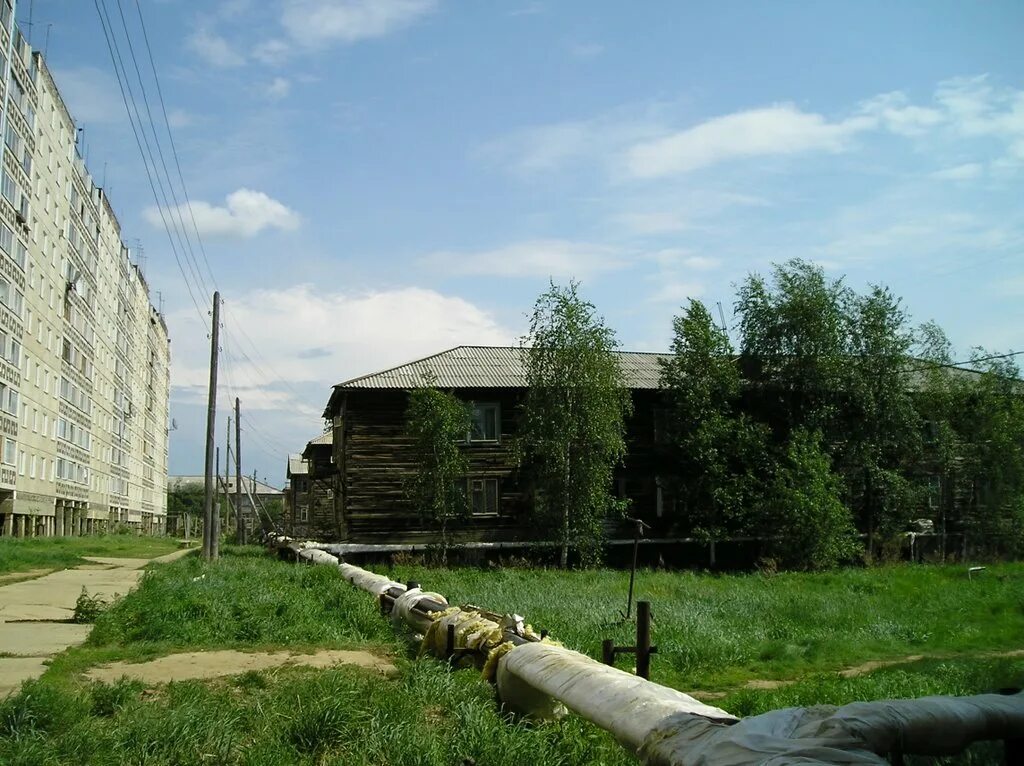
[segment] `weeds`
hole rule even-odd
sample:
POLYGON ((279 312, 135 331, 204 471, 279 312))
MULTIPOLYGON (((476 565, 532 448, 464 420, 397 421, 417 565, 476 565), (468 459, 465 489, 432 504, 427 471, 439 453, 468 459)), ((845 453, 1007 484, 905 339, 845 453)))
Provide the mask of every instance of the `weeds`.
POLYGON ((98 596, 90 596, 83 585, 82 591, 77 600, 74 609, 72 619, 73 623, 85 624, 94 623, 99 616, 109 608, 109 602, 98 596))

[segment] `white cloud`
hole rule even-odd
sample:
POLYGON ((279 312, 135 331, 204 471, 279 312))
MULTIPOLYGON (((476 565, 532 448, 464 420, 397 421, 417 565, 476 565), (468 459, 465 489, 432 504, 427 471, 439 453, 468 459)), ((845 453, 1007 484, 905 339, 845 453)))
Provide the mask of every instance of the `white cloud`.
POLYGON ((979 163, 966 163, 946 168, 932 173, 931 177, 938 180, 971 180, 980 177, 983 172, 983 166, 979 163))
MULTIPOLYGON (((995 86, 987 76, 955 78, 938 83, 928 103, 916 103, 903 91, 884 92, 853 105, 844 113, 829 116, 786 103, 754 108, 714 117, 681 130, 666 123, 664 104, 632 104, 597 116, 523 128, 481 145, 475 152, 479 158, 501 165, 522 177, 563 169, 572 162, 602 169, 613 179, 617 177, 650 180, 682 175, 721 163, 757 158, 845 152, 874 136, 891 135, 904 138, 932 154, 939 148, 970 146, 963 140, 984 138, 998 141, 1000 155, 992 159, 993 169, 1012 174, 1024 166, 1024 89, 995 86)), ((683 228, 684 219, 656 211, 627 211, 623 221, 646 233, 677 231, 683 228)))
POLYGON ((216 67, 224 68, 241 67, 245 62, 245 56, 238 51, 223 37, 215 33, 206 27, 199 27, 187 38, 186 43, 189 49, 207 63, 216 67))
MULTIPOLYGON (((249 238, 268 228, 294 230, 300 225, 300 217, 296 212, 262 192, 242 188, 228 195, 224 206, 218 206, 202 201, 191 201, 191 212, 201 236, 236 238, 249 238)), ((162 227, 163 223, 160 210, 154 206, 144 210, 144 216, 153 226, 162 227)), ((190 221, 188 206, 184 204, 173 215, 182 215, 186 222, 190 221)))
POLYGON ((625 157, 627 171, 637 178, 651 178, 689 172, 721 162, 743 158, 774 155, 789 155, 810 152, 840 152, 847 148, 850 137, 871 126, 871 117, 857 117, 832 123, 820 114, 803 112, 790 103, 775 106, 739 112, 711 119, 693 127, 653 140, 640 143, 630 148, 625 157))
POLYGON ((291 82, 286 78, 278 76, 273 79, 269 85, 267 85, 264 92, 267 97, 273 100, 279 100, 286 97, 290 93, 291 87, 291 82))
POLYGON ((568 121, 524 128, 483 144, 475 150, 476 157, 486 162, 501 165, 517 176, 530 176, 555 171, 574 161, 606 158, 626 145, 663 133, 664 129, 654 114, 644 114, 645 109, 632 108, 615 111, 590 120, 568 121))
POLYGON ((54 77, 73 117, 81 123, 101 123, 122 122, 124 118, 124 107, 117 82, 114 77, 102 69, 88 66, 69 68, 60 68, 55 71, 54 77))
POLYGON ((423 265, 456 275, 486 275, 512 278, 525 277, 583 277, 624 267, 627 263, 622 252, 607 246, 557 239, 539 239, 521 242, 495 249, 471 252, 442 251, 429 254, 422 259, 423 265))
POLYGON ((353 44, 360 41, 383 37, 412 24, 436 8, 436 0, 285 0, 280 17, 280 22, 284 36, 266 39, 254 47, 253 56, 264 63, 279 64, 292 55, 303 51, 323 49, 335 44, 353 44))
POLYGON ((921 136, 944 121, 944 116, 940 110, 932 108, 912 105, 904 93, 896 91, 877 96, 862 103, 860 110, 862 114, 878 120, 878 124, 894 134, 905 136, 921 136))
POLYGON ((659 287, 651 296, 650 300, 661 303, 672 303, 678 305, 684 305, 689 299, 698 297, 704 292, 705 288, 703 284, 695 282, 659 280, 659 287))
MULTIPOLYGON (((493 315, 462 298, 415 287, 359 292, 332 292, 306 283, 279 289, 259 289, 228 299, 224 306, 222 339, 226 369, 220 379, 233 387, 247 387, 243 405, 249 409, 291 409, 299 403, 315 416, 321 412, 334 383, 463 344, 506 345, 513 343, 518 334, 500 325, 493 315), (306 384, 319 384, 322 398, 297 403, 289 386, 306 388, 306 384), (258 340, 259 356, 252 349, 251 340, 258 340)), ((209 345, 194 313, 183 309, 168 318, 175 345, 172 380, 178 399, 203 401, 208 378, 209 345)))
POLYGON ((171 128, 176 129, 189 127, 196 124, 197 118, 191 113, 183 109, 172 109, 168 115, 168 121, 171 128))

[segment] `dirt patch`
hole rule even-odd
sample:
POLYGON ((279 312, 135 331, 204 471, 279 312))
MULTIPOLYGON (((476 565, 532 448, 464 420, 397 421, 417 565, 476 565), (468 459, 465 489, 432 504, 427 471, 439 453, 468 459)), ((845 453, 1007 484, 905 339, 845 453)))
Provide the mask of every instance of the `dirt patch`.
POLYGON ((343 650, 324 650, 308 654, 299 654, 287 651, 273 652, 244 652, 232 650, 179 653, 140 663, 119 662, 98 666, 86 672, 85 676, 91 680, 110 682, 125 676, 151 684, 182 680, 208 679, 282 667, 301 667, 326 668, 341 665, 354 665, 389 676, 397 673, 397 668, 389 660, 365 651, 343 650))
POLYGON ((838 675, 845 678, 853 678, 865 675, 876 670, 896 665, 912 663, 925 659, 925 655, 910 655, 905 657, 892 660, 874 661, 869 661, 862 664, 839 671, 838 675))
MULTIPOLYGON (((837 675, 844 678, 853 678, 865 675, 878 670, 894 666, 914 663, 926 659, 950 659, 960 657, 991 658, 1008 658, 1024 656, 1024 649, 1017 650, 977 652, 965 654, 955 654, 951 653, 926 655, 922 654, 910 655, 894 659, 869 661, 864 663, 837 671, 837 675)), ((760 679, 752 679, 742 684, 743 688, 762 690, 774 690, 795 683, 797 679, 778 680, 760 679)))

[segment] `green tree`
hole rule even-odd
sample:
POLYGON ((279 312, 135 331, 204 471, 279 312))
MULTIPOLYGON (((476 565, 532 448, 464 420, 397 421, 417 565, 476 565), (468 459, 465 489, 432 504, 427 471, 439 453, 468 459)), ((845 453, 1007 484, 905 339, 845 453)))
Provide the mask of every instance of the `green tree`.
POLYGON ((971 365, 980 372, 973 377, 963 411, 968 416, 963 419, 962 442, 969 445, 965 461, 973 468, 972 489, 964 520, 966 529, 975 534, 990 535, 1010 540, 1013 547, 1019 549, 1024 543, 1024 383, 1020 378, 1020 369, 1012 358, 978 348, 971 353, 971 365))
POLYGON ((186 533, 186 525, 192 534, 197 534, 201 527, 204 510, 204 487, 190 484, 168 485, 167 496, 167 515, 170 528, 169 532, 176 532, 180 523, 182 533, 186 533))
POLYGON ((870 555, 877 532, 886 538, 904 530, 920 504, 920 487, 905 475, 919 461, 921 444, 921 421, 913 401, 910 358, 914 337, 900 300, 885 287, 873 286, 866 295, 849 295, 848 319, 850 356, 845 382, 844 430, 846 435, 838 458, 852 506, 861 528, 867 532, 870 555))
POLYGON ((442 563, 447 565, 447 553, 450 545, 449 526, 451 522, 468 515, 468 505, 464 483, 468 468, 468 460, 460 446, 470 429, 471 417, 468 407, 453 395, 431 387, 433 380, 427 379, 424 386, 411 391, 406 412, 406 429, 413 442, 416 472, 409 483, 408 492, 423 518, 430 520, 440 533, 442 563))
POLYGON ((549 290, 537 298, 528 333, 522 340, 528 387, 525 399, 521 432, 518 446, 521 462, 527 466, 535 480, 535 512, 541 522, 552 526, 560 546, 560 566, 566 567, 570 550, 576 551, 585 565, 599 560, 605 518, 622 507, 611 494, 613 470, 625 455, 625 419, 631 412, 631 402, 615 352, 617 345, 614 333, 595 312, 595 307, 579 296, 577 282, 562 288, 552 283, 549 290))
POLYGON ((827 441, 832 441, 837 430, 836 418, 840 410, 839 393, 842 389, 849 359, 847 307, 850 293, 840 280, 829 281, 820 267, 802 260, 795 259, 773 267, 771 282, 753 273, 740 285, 735 306, 741 334, 741 368, 747 381, 759 391, 759 414, 773 429, 780 442, 786 442, 790 433, 798 427, 822 431, 827 441))
POLYGON ((822 447, 820 434, 797 428, 793 433, 784 457, 776 469, 766 500, 767 516, 771 523, 765 534, 773 539, 769 550, 784 567, 803 569, 821 569, 833 567, 856 556, 860 549, 851 513, 842 501, 840 480, 832 470, 830 458, 822 447))
POLYGON ((715 324, 705 305, 700 300, 691 300, 681 315, 674 317, 671 356, 661 360, 661 383, 668 405, 668 434, 674 475, 671 480, 676 492, 677 510, 688 525, 691 533, 710 539, 743 532, 761 494, 763 477, 767 463, 765 429, 740 411, 741 380, 733 349, 727 334, 715 324))

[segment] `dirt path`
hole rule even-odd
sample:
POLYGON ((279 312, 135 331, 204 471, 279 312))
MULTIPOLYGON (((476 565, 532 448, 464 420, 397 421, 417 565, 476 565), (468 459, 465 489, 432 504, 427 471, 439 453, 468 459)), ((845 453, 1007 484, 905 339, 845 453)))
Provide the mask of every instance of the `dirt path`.
POLYGON ((84 641, 91 626, 70 623, 75 604, 84 587, 90 595, 108 599, 127 593, 142 577, 142 568, 152 561, 162 563, 172 561, 190 553, 187 548, 155 559, 84 557, 92 563, 0 587, 0 699, 18 688, 23 681, 41 674, 49 657, 84 641))
MULTIPOLYGON (((873 660, 836 671, 836 675, 845 678, 855 678, 882 669, 895 666, 910 664, 927 659, 938 660, 962 657, 983 658, 1007 658, 1024 656, 1024 649, 1017 650, 958 653, 917 654, 885 660, 873 660)), ((795 683, 800 679, 751 679, 741 684, 739 688, 762 690, 775 690, 795 683)), ((728 691, 700 691, 691 693, 697 698, 706 701, 722 699, 728 695, 728 691)))
POLYGON ((207 679, 240 674, 250 671, 284 667, 299 667, 325 668, 339 665, 351 665, 379 672, 388 676, 396 674, 398 669, 388 660, 365 651, 323 650, 307 654, 300 654, 287 651, 269 652, 246 652, 231 650, 178 653, 139 663, 117 662, 91 668, 85 675, 89 679, 110 682, 125 676, 150 684, 165 683, 171 680, 207 679))

